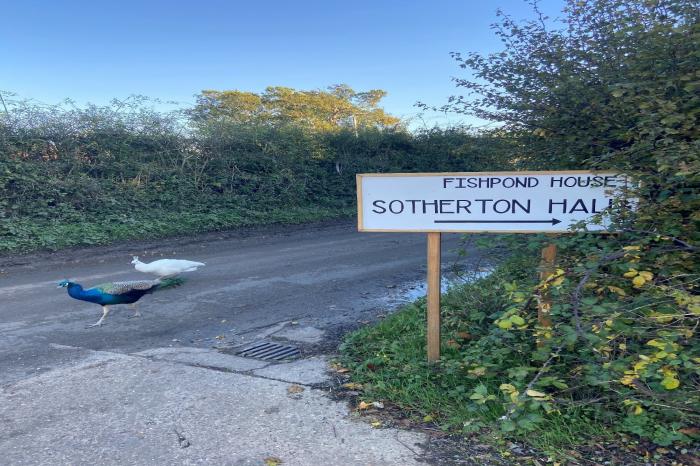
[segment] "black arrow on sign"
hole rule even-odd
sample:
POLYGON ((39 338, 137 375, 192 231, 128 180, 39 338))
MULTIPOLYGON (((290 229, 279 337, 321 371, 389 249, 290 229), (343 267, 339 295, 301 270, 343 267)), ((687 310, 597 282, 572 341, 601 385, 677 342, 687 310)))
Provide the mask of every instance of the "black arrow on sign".
POLYGON ((475 223, 479 224, 488 223, 546 223, 553 225, 561 223, 563 221, 553 218, 549 220, 434 220, 434 223, 475 223))

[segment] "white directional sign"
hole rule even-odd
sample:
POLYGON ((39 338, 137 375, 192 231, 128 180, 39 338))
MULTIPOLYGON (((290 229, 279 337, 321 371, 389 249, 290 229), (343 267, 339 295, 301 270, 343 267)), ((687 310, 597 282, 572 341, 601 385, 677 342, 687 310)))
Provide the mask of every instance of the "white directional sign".
POLYGON ((585 221, 589 230, 606 230, 606 224, 591 224, 592 218, 613 206, 613 200, 622 195, 628 184, 628 179, 620 174, 582 171, 544 172, 512 172, 369 174, 357 174, 358 216, 358 230, 364 231, 463 232, 519 232, 523 233, 544 232, 566 232, 573 224, 585 221))

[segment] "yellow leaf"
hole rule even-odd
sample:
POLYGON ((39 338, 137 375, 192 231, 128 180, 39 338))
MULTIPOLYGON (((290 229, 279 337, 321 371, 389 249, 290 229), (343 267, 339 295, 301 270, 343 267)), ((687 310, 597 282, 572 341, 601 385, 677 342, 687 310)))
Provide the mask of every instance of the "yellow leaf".
POLYGON ((634 414, 637 415, 639 415, 643 413, 644 412, 643 408, 639 405, 637 405, 634 410, 634 414))
POLYGON ((620 380, 620 381, 623 385, 632 386, 634 381, 637 378, 631 375, 624 375, 620 380))
POLYGON ((380 421, 374 421, 370 423, 373 428, 378 428, 382 426, 382 422, 380 421))
POLYGON ((614 286, 608 286, 607 288, 612 292, 613 292, 621 296, 625 296, 626 295, 625 291, 618 287, 614 286))
POLYGON ((351 390, 359 390, 363 388, 363 386, 362 384, 350 382, 351 383, 346 383, 342 385, 342 387, 351 390))
POLYGON ((638 273, 637 270, 633 269, 630 269, 629 271, 623 274, 623 276, 627 278, 631 278, 635 277, 638 273))
POLYGON ((651 281, 653 278, 654 277, 653 273, 652 273, 648 271, 643 271, 639 272, 639 275, 647 281, 651 281))
POLYGON ((636 372, 638 372, 644 369, 649 363, 650 362, 646 361, 642 360, 643 361, 639 361, 634 364, 633 367, 636 372))
POLYGON ((642 287, 645 283, 646 282, 645 278, 640 275, 638 275, 632 279, 632 284, 633 282, 634 287, 638 288, 642 287))
POLYGON ((350 369, 344 367, 337 363, 330 364, 332 369, 339 373, 346 373, 350 371, 350 369))
POLYGON ((650 317, 654 319, 660 323, 667 323, 673 321, 675 317, 673 315, 663 314, 656 312, 651 312, 650 317))
POLYGON ((666 346, 664 342, 660 342, 654 339, 647 341, 646 345, 654 347, 661 349, 665 349, 665 345, 666 346))
POLYGON ((507 393, 510 393, 516 390, 516 387, 511 384, 501 384, 499 387, 500 390, 507 393))
POLYGON ((661 385, 665 387, 668 390, 672 390, 677 388, 680 384, 679 380, 671 377, 667 377, 662 380, 661 385))
POLYGON ((430 422, 432 422, 434 420, 433 416, 429 415, 425 415, 427 416, 424 416, 423 421, 427 423, 430 422))
POLYGON ((264 459, 265 465, 266 466, 278 466, 282 464, 283 462, 282 460, 276 457, 268 457, 264 459))
POLYGON ((527 395, 534 398, 543 398, 547 396, 545 393, 537 391, 530 389, 529 388, 526 392, 527 395))

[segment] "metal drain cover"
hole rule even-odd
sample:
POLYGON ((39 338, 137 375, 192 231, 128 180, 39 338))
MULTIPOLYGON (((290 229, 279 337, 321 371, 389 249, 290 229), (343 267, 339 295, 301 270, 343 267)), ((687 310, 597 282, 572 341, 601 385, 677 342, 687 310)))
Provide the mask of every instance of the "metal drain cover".
POLYGON ((271 342, 255 342, 241 349, 237 350, 235 354, 240 356, 265 360, 274 360, 279 361, 296 358, 300 355, 300 351, 298 347, 289 345, 284 345, 271 342))

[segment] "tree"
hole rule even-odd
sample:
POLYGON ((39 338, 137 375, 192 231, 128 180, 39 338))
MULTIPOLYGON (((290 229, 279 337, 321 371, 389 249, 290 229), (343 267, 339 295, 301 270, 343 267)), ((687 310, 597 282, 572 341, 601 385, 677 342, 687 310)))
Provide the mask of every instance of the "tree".
POLYGON ((398 126, 401 120, 386 113, 379 106, 381 99, 387 95, 384 90, 372 90, 364 92, 357 92, 345 84, 331 86, 325 91, 320 90, 302 91, 286 87, 268 87, 264 92, 259 94, 234 90, 228 91, 205 90, 197 97, 197 104, 193 112, 194 121, 222 120, 237 123, 277 126, 284 124, 294 124, 318 131, 333 131, 345 128, 389 128, 398 126))
MULTIPOLYGON (((474 79, 456 78, 456 85, 467 93, 453 97, 444 109, 473 114, 481 118, 502 123, 504 128, 523 142, 523 150, 531 166, 579 166, 584 163, 592 166, 648 170, 663 155, 659 152, 651 156, 650 147, 690 143, 698 134, 698 64, 700 4, 697 0, 568 0, 564 21, 552 24, 535 8, 536 20, 520 23, 499 11, 501 21, 493 27, 505 46, 502 51, 488 55, 452 53, 461 68, 473 70, 474 79)), ((680 160, 672 165, 660 164, 670 171, 678 169, 680 160)), ((700 167, 695 165, 682 171, 699 173, 700 167)))

